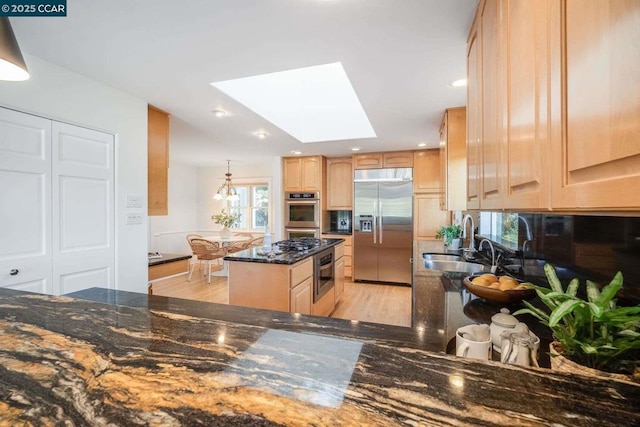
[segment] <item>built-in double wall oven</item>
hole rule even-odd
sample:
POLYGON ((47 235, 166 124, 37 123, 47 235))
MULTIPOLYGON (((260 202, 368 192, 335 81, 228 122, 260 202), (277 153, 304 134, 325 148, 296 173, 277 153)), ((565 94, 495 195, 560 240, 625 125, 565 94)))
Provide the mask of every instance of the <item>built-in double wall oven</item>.
POLYGON ((319 237, 320 219, 320 201, 318 192, 285 192, 285 238, 288 239, 302 237, 319 237))

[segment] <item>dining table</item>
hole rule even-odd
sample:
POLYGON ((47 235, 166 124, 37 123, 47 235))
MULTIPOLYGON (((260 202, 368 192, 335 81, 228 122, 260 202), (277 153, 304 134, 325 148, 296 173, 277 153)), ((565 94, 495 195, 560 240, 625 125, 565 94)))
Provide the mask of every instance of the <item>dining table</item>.
MULTIPOLYGON (((219 235, 212 235, 210 236, 203 236, 202 239, 207 240, 213 242, 220 243, 224 247, 229 247, 230 243, 234 243, 246 241, 251 241, 246 236, 232 235, 228 237, 223 237, 219 235)), ((211 276, 228 277, 228 261, 223 261, 223 266, 221 270, 211 272, 211 276)))

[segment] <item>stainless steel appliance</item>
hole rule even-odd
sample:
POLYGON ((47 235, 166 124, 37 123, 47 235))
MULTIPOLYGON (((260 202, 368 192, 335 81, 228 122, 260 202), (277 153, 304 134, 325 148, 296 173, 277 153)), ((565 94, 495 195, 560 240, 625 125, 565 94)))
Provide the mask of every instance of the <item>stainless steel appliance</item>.
POLYGON ((285 239, 308 238, 319 238, 319 228, 285 228, 285 239))
POLYGON ((412 168, 394 168, 392 169, 377 169, 355 170, 354 178, 354 239, 353 272, 355 281, 367 281, 412 284, 412 249, 413 241, 412 218, 412 168))
POLYGON ((317 301, 334 287, 335 266, 334 265, 334 248, 332 247, 314 255, 314 280, 313 303, 317 303, 317 301))
POLYGON ((285 228, 320 228, 320 205, 319 194, 316 192, 285 192, 285 228))

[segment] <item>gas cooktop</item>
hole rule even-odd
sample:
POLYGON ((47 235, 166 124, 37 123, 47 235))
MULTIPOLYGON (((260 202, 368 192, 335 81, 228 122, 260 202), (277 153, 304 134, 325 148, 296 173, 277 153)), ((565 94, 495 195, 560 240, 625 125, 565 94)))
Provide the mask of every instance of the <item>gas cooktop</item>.
POLYGON ((316 238, 306 237, 302 237, 300 238, 295 238, 287 240, 283 240, 275 243, 282 252, 304 252, 310 249, 319 247, 326 243, 326 240, 316 238))

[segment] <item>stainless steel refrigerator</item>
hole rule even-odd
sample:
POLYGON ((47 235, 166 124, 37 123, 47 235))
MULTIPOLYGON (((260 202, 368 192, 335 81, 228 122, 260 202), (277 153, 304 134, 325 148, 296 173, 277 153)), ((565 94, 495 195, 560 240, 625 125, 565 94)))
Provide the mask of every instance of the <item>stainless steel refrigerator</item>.
POLYGON ((355 170, 354 179, 354 252, 353 258, 354 280, 408 284, 412 284, 412 249, 413 241, 412 218, 413 211, 412 202, 412 168, 394 168, 392 169, 377 169, 355 170))

